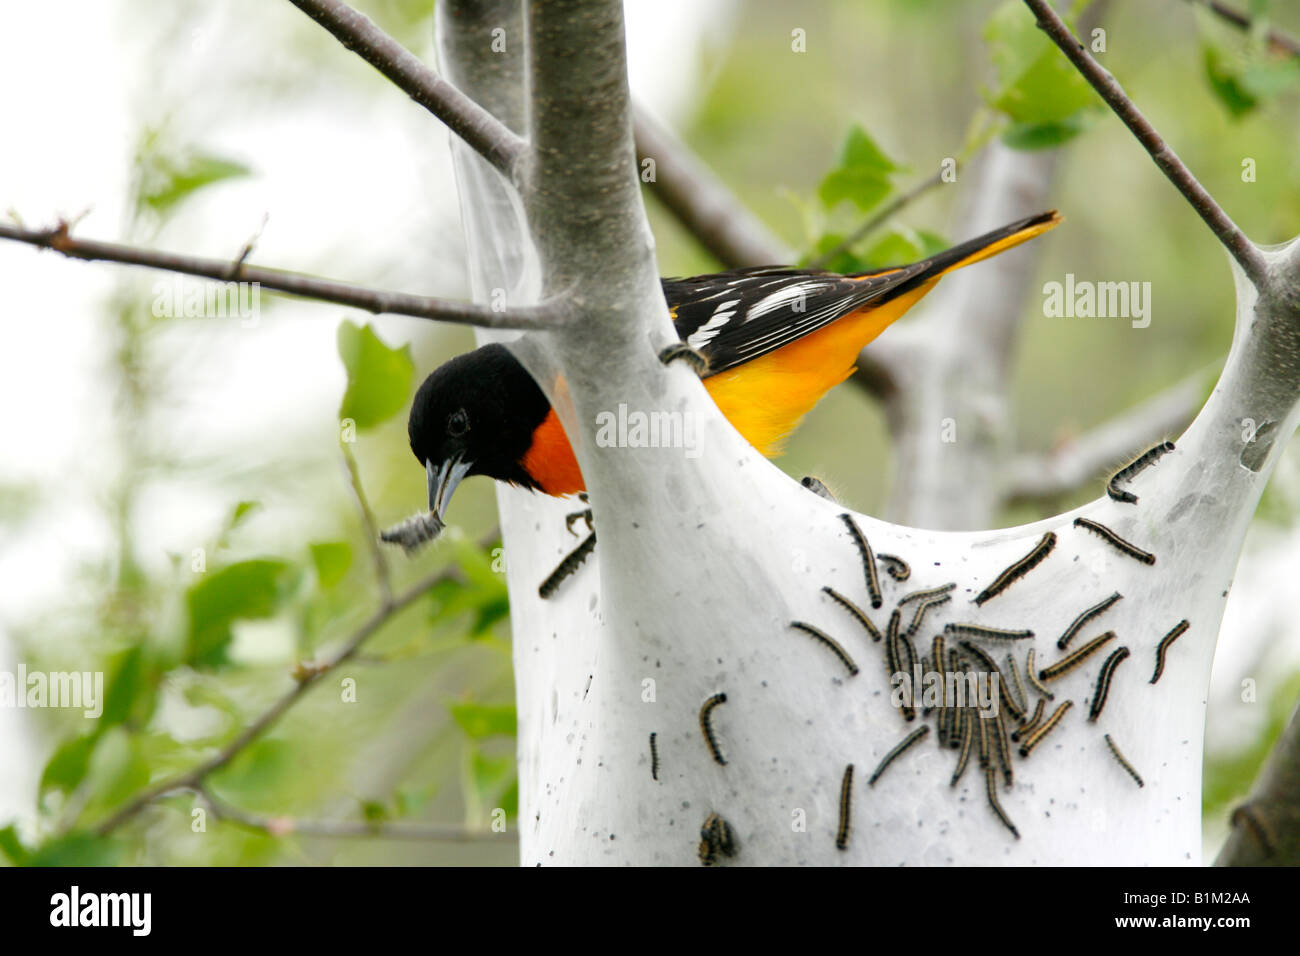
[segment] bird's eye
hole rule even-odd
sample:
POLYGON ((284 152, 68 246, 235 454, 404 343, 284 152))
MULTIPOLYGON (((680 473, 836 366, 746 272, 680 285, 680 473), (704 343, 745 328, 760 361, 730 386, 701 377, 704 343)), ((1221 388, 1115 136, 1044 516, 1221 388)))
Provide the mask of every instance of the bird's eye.
POLYGON ((448 434, 453 437, 459 437, 469 430, 469 425, 468 417, 463 408, 453 413, 448 419, 447 430, 448 434))

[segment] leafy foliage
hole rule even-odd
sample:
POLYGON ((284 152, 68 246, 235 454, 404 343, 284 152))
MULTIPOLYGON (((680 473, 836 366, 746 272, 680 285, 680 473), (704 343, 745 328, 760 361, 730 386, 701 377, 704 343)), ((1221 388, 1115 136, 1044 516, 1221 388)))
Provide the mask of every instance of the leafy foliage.
POLYGON ((1242 118, 1300 86, 1300 59, 1284 50, 1271 51, 1260 36, 1246 42, 1233 35, 1216 39, 1214 33, 1208 33, 1203 41, 1202 50, 1206 80, 1220 103, 1235 118, 1242 118))
POLYGON ((274 559, 253 559, 235 563, 201 578, 186 594, 190 636, 185 661, 198 668, 216 668, 228 664, 227 652, 233 636, 232 628, 236 621, 270 618, 282 607, 299 575, 285 561, 274 559))
POLYGON ((146 136, 137 156, 138 179, 137 198, 140 208, 164 217, 187 199, 208 187, 227 181, 248 176, 252 172, 245 164, 196 148, 172 148, 164 144, 162 131, 151 130, 146 136))
POLYGON ((890 160, 865 130, 859 124, 850 127, 837 167, 827 174, 818 189, 818 194, 826 208, 833 208, 841 202, 849 201, 860 211, 867 211, 877 205, 892 190, 891 176, 903 169, 890 160))
POLYGON ((346 320, 340 324, 338 334, 338 350, 348 374, 348 385, 339 412, 340 419, 349 419, 355 422, 358 429, 370 429, 388 420, 403 408, 410 394, 414 372, 409 346, 390 348, 377 335, 370 324, 360 327, 346 320))
POLYGON ((1087 82, 1037 26, 1020 0, 1006 0, 987 21, 985 32, 996 77, 996 84, 984 94, 988 104, 1012 121, 1003 135, 1003 142, 1014 148, 1033 149, 1059 146, 1085 130, 1089 121, 1100 106, 1100 101, 1087 82))
POLYGON ((313 543, 309 545, 312 561, 320 587, 330 589, 336 586, 343 578, 352 563, 353 555, 351 544, 345 541, 313 543))

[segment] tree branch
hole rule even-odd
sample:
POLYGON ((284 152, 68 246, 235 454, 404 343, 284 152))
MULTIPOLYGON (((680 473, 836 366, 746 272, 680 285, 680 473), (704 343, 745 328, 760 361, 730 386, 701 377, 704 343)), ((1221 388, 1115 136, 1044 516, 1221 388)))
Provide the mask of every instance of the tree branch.
POLYGON ((1257 778, 1247 802, 1237 807, 1232 814, 1232 831, 1215 862, 1219 866, 1300 866, 1300 707, 1297 708, 1257 778))
POLYGON ((363 532, 369 545, 383 604, 386 605, 392 602, 391 574, 387 558, 380 544, 380 532, 365 494, 356 460, 347 444, 341 444, 341 451, 351 490, 362 520, 363 532))
POLYGON ((727 268, 735 268, 794 262, 795 253, 768 229, 702 162, 689 148, 656 122, 645 110, 636 108, 633 114, 638 163, 648 158, 655 162, 655 178, 650 181, 651 192, 691 235, 727 268))
MULTIPOLYGON (((189 769, 146 788, 95 827, 95 833, 102 835, 112 832, 161 797, 178 790, 200 789, 208 776, 226 766, 243 750, 263 735, 319 681, 347 661, 394 616, 412 604, 437 585, 458 575, 459 568, 451 566, 427 577, 396 597, 383 600, 379 608, 350 636, 333 656, 318 664, 300 664, 294 673, 295 685, 275 701, 232 740, 210 757, 189 769)), ((499 529, 494 529, 479 542, 483 548, 498 539, 499 529)))
POLYGON ((1037 19, 1038 25, 1057 45, 1139 141, 1159 168, 1182 194, 1220 240, 1257 288, 1265 282, 1266 264, 1261 252, 1246 236, 1195 177, 1139 110, 1112 75, 1094 59, 1045 0, 1024 0, 1037 19))
MULTIPOLYGON (((768 229, 721 180, 717 178, 689 148, 652 119, 644 110, 635 109, 633 116, 638 161, 653 157, 656 163, 656 180, 650 184, 652 193, 678 221, 702 245, 728 269, 793 262, 797 254, 768 229)), ((860 355, 852 381, 865 392, 884 402, 897 390, 897 382, 885 357, 890 351, 888 344, 876 343, 860 355)))
MULTIPOLYGON (((1250 17, 1215 0, 1187 0, 1188 3, 1205 7, 1220 18, 1246 31, 1251 31, 1253 23, 1250 17)), ((1278 31, 1271 29, 1265 33, 1265 39, 1275 50, 1300 57, 1300 41, 1278 31)))
POLYGON ((451 842, 509 841, 514 839, 509 832, 447 824, 426 824, 396 821, 379 822, 338 820, 334 821, 309 820, 287 816, 273 816, 249 812, 232 806, 216 797, 208 788, 200 786, 193 790, 207 806, 214 818, 259 831, 278 838, 292 835, 334 838, 365 838, 451 842))
MULTIPOLYGON (((633 139, 621 2, 606 0, 532 0, 526 3, 530 141, 536 153, 524 186, 524 204, 545 277, 544 293, 574 286, 585 307, 584 319, 607 326, 620 305, 637 300, 648 292, 644 282, 652 275, 659 284, 653 254, 653 238, 646 223, 633 139)), ((570 328, 588 350, 594 345, 584 329, 570 328)), ((661 300, 656 309, 667 316, 661 300)))
POLYGON ((355 307, 377 314, 387 313, 488 328, 509 329, 556 328, 564 323, 567 311, 559 301, 499 310, 483 305, 372 288, 280 270, 247 265, 242 262, 189 256, 123 244, 73 238, 63 221, 52 230, 32 230, 0 223, 0 238, 56 251, 68 257, 88 261, 108 261, 196 276, 222 282, 240 281, 258 284, 268 289, 300 297, 355 307))
POLYGON ((1207 384, 1219 366, 1203 369, 1146 401, 1050 453, 1019 455, 1010 463, 1005 476, 1004 495, 1008 504, 1052 500, 1076 490, 1125 458, 1183 430, 1195 416, 1203 401, 1207 384))
POLYGON ((413 99, 440 119, 458 136, 514 183, 518 181, 528 151, 524 141, 377 26, 365 16, 339 0, 289 0, 349 49, 354 51, 413 99))

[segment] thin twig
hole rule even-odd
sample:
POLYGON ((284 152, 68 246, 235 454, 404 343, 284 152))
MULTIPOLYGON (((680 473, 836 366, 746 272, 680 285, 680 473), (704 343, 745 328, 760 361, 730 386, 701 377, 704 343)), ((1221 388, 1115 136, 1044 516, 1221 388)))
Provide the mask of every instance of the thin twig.
POLYGON ((520 180, 522 163, 527 155, 527 147, 523 140, 454 86, 446 81, 365 16, 340 0, 289 0, 347 47, 358 54, 398 87, 440 119, 460 138, 514 183, 520 180))
POLYGON ((727 268, 736 268, 793 262, 794 252, 783 243, 682 143, 665 130, 642 109, 634 109, 634 126, 638 163, 651 159, 654 163, 654 177, 649 183, 653 194, 696 240, 727 268))
POLYGON ((509 841, 515 839, 507 832, 449 824, 428 824, 400 821, 360 821, 341 820, 333 821, 311 820, 287 816, 274 816, 254 813, 232 806, 216 797, 207 787, 195 787, 195 792, 206 805, 214 818, 259 831, 275 837, 300 836, 335 838, 363 838, 449 842, 509 841))
MULTIPOLYGON (((1203 6, 1222 19, 1248 32, 1252 29, 1253 23, 1250 17, 1216 0, 1187 0, 1190 4, 1203 6)), ((1277 51, 1300 57, 1300 41, 1276 30, 1270 28, 1264 35, 1267 42, 1277 51)))
POLYGON ((390 569, 386 556, 380 545, 380 533, 363 488, 358 465, 348 445, 344 443, 341 447, 342 456, 355 502, 362 518, 363 530, 369 546, 383 602, 385 606, 392 602, 392 591, 390 569))
POLYGON ((1018 455, 1008 466, 1003 493, 1008 504, 1048 501, 1072 492, 1120 463, 1122 459, 1182 431, 1195 416, 1203 401, 1207 384, 1222 363, 1217 363, 1181 380, 1159 394, 1075 439, 1057 451, 1044 454, 1018 455))
POLYGON ((906 207, 943 181, 943 170, 941 169, 897 196, 864 222, 834 248, 812 260, 807 267, 811 269, 822 269, 837 256, 848 251, 860 241, 878 229, 906 207))
MULTIPOLYGON (((512 329, 555 328, 565 321, 565 308, 558 300, 531 306, 515 306, 498 311, 490 306, 372 288, 280 270, 241 264, 238 270, 242 281, 291 295, 355 307, 377 314, 387 313, 487 328, 512 329)), ((68 257, 88 261, 107 261, 197 276, 222 282, 228 282, 232 266, 229 260, 194 257, 118 243, 73 238, 69 233, 68 224, 62 221, 54 229, 32 230, 0 223, 0 238, 57 251, 68 257)))
POLYGON ((241 279, 243 266, 251 254, 262 234, 269 220, 269 213, 263 215, 261 224, 245 243, 236 259, 233 263, 227 276, 228 281, 241 279))
MULTIPOLYGON (((451 566, 427 577, 392 599, 385 602, 350 636, 333 656, 317 664, 300 666, 295 673, 295 684, 256 718, 237 736, 213 755, 187 770, 147 787, 94 828, 100 836, 111 832, 161 797, 178 790, 197 789, 209 775, 227 765, 250 744, 264 734, 320 680, 348 660, 395 615, 418 600, 434 587, 458 575, 458 568, 451 566)), ((495 529, 479 542, 484 548, 497 539, 500 529, 495 529)))
POLYGON ((1135 136, 1164 174, 1184 196, 1238 263, 1256 288, 1263 288, 1268 283, 1267 266, 1263 254, 1244 234, 1168 145, 1125 93, 1115 78, 1094 59, 1045 0, 1024 0, 1037 19, 1038 25, 1057 45, 1135 136))

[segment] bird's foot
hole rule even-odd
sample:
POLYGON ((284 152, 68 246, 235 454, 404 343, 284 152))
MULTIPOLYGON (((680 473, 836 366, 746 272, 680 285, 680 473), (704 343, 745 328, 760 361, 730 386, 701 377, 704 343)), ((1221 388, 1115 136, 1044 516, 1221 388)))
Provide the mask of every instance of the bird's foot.
POLYGON ((574 524, 582 520, 586 525, 589 532, 594 531, 593 522, 593 512, 591 508, 585 509, 573 512, 567 515, 565 520, 566 528, 570 534, 576 535, 573 529, 574 524))

